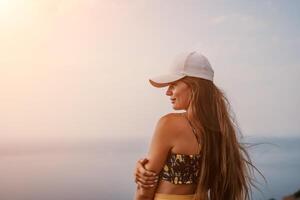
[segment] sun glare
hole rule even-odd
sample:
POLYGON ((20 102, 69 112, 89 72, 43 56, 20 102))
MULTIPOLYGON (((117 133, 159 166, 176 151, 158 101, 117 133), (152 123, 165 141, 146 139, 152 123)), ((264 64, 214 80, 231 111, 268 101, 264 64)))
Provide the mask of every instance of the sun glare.
POLYGON ((7 22, 19 21, 23 21, 24 15, 27 15, 31 13, 34 7, 33 3, 36 4, 31 0, 0 0, 0 21, 9 23, 7 22))
POLYGON ((19 1, 17 0, 0 0, 0 16, 3 17, 7 17, 7 15, 12 14, 16 9, 19 1))

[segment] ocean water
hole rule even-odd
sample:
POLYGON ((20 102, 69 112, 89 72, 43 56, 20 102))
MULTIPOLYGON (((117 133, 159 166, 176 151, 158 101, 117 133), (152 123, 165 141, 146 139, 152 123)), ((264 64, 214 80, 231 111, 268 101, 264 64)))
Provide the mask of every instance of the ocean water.
MULTIPOLYGON (((57 143, 34 144, 34 143, 15 146, 0 146, 0 200, 120 200, 118 199, 126 200, 133 199, 135 188, 133 173, 135 161, 144 155, 148 148, 148 141, 145 139, 133 140, 98 140, 57 143)), ((263 173, 267 180, 266 184, 261 177, 257 176, 261 193, 255 190, 253 199, 269 199, 271 198, 280 199, 284 196, 294 192, 300 188, 300 138, 253 138, 245 140, 256 143, 261 142, 268 143, 249 148, 252 159, 257 168, 263 173)))

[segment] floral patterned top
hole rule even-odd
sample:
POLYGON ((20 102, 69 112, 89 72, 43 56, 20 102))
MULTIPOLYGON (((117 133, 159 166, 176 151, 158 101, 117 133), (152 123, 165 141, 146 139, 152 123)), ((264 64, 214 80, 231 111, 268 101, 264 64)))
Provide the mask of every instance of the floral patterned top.
POLYGON ((200 157, 201 158, 200 154, 187 155, 185 154, 178 154, 170 153, 164 166, 160 173, 160 179, 168 181, 174 184, 190 184, 197 183, 199 174, 200 157))

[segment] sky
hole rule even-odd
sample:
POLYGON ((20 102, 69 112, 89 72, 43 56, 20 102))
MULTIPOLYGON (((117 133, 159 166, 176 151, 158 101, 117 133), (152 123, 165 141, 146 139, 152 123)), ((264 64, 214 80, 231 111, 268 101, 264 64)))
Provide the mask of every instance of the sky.
POLYGON ((0 113, 0 134, 2 142, 13 142, 108 138, 134 138, 151 137, 157 120, 162 116, 170 112, 179 112, 172 110, 169 98, 165 96, 165 89, 152 88, 148 82, 149 78, 166 72, 175 55, 183 51, 199 51, 208 58, 215 72, 214 83, 225 92, 231 104, 243 134, 247 136, 297 136, 300 132, 299 114, 300 108, 300 62, 299 58, 300 46, 300 1, 257 0, 253 1, 163 0, 50 0, 0 0, 0 92, 1 96, 0 113))

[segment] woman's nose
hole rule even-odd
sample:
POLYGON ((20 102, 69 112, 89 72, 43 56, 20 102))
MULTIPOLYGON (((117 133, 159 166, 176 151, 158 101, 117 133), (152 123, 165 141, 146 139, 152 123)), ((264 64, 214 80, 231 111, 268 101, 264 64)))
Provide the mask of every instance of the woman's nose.
POLYGON ((166 95, 169 96, 173 95, 172 94, 172 91, 168 88, 167 92, 166 90, 166 95))

